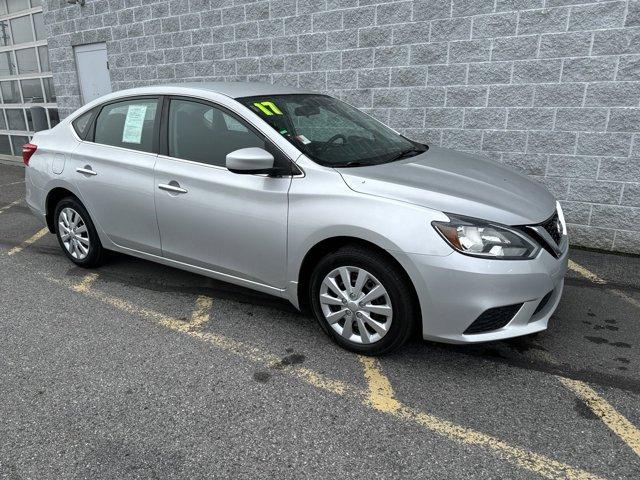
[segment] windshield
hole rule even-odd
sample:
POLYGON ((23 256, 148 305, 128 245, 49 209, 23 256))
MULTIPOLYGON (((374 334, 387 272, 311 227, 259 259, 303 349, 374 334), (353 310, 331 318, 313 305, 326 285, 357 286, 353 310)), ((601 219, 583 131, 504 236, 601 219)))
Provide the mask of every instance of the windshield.
POLYGON ((271 126, 310 158, 322 165, 334 167, 352 167, 374 165, 389 162, 416 155, 425 151, 427 146, 411 141, 355 108, 331 96, 311 94, 290 94, 239 98, 237 100, 260 116, 271 126))

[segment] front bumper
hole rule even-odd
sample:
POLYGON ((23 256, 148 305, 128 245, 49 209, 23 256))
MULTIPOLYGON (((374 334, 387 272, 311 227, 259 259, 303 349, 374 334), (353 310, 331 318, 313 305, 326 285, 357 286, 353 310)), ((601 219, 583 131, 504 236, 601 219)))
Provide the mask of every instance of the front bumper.
POLYGON ((410 274, 417 292, 421 308, 423 337, 427 339, 450 343, 476 343, 504 339, 534 333, 545 329, 561 298, 568 259, 568 245, 563 241, 563 253, 560 258, 556 258, 543 249, 535 259, 514 261, 476 258, 455 252, 445 257, 410 254, 405 254, 399 260, 410 274), (481 333, 465 333, 471 324, 489 309, 522 304, 504 326, 481 333))

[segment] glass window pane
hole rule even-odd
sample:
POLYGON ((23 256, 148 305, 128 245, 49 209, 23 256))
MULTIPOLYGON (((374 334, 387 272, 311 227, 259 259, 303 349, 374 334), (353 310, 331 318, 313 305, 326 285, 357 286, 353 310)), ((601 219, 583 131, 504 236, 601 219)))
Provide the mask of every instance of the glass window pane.
POLYGON ((58 109, 49 109, 48 112, 49 112, 50 126, 52 128, 60 122, 59 116, 58 109))
POLYGON ((44 103, 44 99, 42 87, 39 79, 30 79, 28 80, 22 80, 21 82, 23 97, 25 103, 44 103))
POLYGON ((56 97, 52 78, 44 78, 43 80, 45 92, 45 98, 47 103, 55 103, 56 101, 56 97))
POLYGON ((252 147, 258 147, 265 148, 265 142, 235 118, 227 118, 227 114, 218 109, 208 105, 191 101, 173 100, 170 105, 168 130, 169 136, 169 156, 219 166, 225 166, 227 154, 238 149, 252 147))
POLYGON ((7 135, 0 135, 0 154, 11 155, 13 155, 12 154, 9 141, 9 136, 7 135))
POLYGON ((11 140, 15 154, 16 156, 20 156, 22 151, 22 146, 27 143, 29 142, 29 141, 28 137, 24 136, 11 136, 11 140))
POLYGON ((31 6, 33 7, 37 7, 42 5, 42 0, 31 0, 31 6))
POLYGON ((4 101, 4 103, 22 103, 22 101, 17 81, 4 81, 0 83, 0 87, 4 101))
MULTIPOLYGON (((0 23, 0 46, 4 46, 11 45, 11 41, 9 33, 9 20, 2 20, 0 23)), ((0 14, 6 13, 6 8, 4 13, 0 7, 0 14)), ((0 0, 0 5, 3 5, 3 1, 0 0)))
POLYGON ((8 76, 17 74, 15 62, 12 52, 0 52, 0 76, 8 76))
POLYGON ((157 99, 141 99, 121 102, 105 106, 97 117, 95 131, 95 142, 98 143, 131 149, 150 152, 152 151, 154 125, 156 119, 157 99))
POLYGON ((51 71, 49 61, 48 47, 46 46, 39 46, 38 48, 38 52, 40 59, 41 67, 41 71, 43 72, 47 72, 51 71))
POLYGON ((93 109, 83 114, 73 121, 72 124, 75 130, 79 137, 84 139, 90 121, 95 109, 93 109))
POLYGON ((6 14, 7 13, 7 9, 5 0, 0 0, 0 15, 6 14))
POLYGON ((13 43, 17 44, 35 41, 34 40, 33 33, 32 29, 31 20, 29 15, 21 17, 15 18, 10 20, 13 43))
POLYGON ((2 109, 0 109, 0 130, 6 130, 7 128, 5 120, 4 113, 2 109))
POLYGON ((43 13, 37 13, 33 15, 33 19, 35 30, 36 40, 41 40, 46 39, 47 35, 46 34, 46 28, 43 21, 43 13))
POLYGON ((19 130, 23 131, 26 130, 26 125, 24 115, 22 109, 6 109, 7 119, 10 130, 19 130))
POLYGON ((9 13, 12 13, 30 8, 29 1, 30 0, 7 0, 7 4, 9 13))
POLYGON ((26 48, 28 49, 17 50, 15 51, 19 74, 33 73, 37 73, 38 71, 36 52, 35 48, 26 48))

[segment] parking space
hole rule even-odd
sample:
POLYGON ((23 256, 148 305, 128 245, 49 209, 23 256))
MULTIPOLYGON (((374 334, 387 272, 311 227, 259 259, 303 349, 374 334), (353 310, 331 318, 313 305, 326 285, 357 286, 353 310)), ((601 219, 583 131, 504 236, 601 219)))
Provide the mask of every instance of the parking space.
POLYGON ((0 164, 0 474, 0 478, 197 478, 207 477, 294 478, 639 478, 640 469, 640 258, 574 250, 563 299, 546 332, 531 337, 475 346, 449 346, 416 339, 397 353, 377 359, 359 357, 332 345, 312 319, 297 312, 287 302, 179 270, 113 253, 102 268, 90 271, 74 267, 25 206, 22 167, 0 164))

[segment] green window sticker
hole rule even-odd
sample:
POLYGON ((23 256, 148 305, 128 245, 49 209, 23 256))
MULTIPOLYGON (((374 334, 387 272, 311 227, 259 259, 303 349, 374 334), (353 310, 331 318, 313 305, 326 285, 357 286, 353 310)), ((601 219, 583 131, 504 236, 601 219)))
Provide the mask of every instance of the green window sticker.
POLYGON ((122 136, 122 143, 141 144, 142 131, 147 109, 147 105, 129 105, 124 125, 122 136))
POLYGON ((260 102, 255 102, 253 105, 263 112, 262 113, 268 116, 275 115, 283 115, 282 111, 271 101, 264 101, 260 102))

